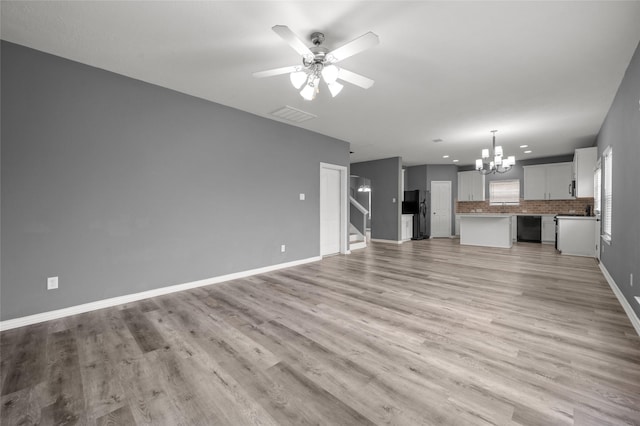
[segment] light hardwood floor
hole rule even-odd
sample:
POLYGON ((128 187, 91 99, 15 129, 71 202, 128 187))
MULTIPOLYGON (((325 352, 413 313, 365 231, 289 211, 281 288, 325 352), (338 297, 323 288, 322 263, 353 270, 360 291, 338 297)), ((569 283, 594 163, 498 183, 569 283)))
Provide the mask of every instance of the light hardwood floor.
POLYGON ((412 241, 399 246, 377 243, 347 256, 334 256, 315 263, 4 332, 1 336, 1 424, 244 425, 364 424, 431 425, 497 424, 502 425, 581 425, 640 424, 640 341, 593 259, 556 255, 552 246, 522 243, 508 250, 460 246, 455 239, 412 241))

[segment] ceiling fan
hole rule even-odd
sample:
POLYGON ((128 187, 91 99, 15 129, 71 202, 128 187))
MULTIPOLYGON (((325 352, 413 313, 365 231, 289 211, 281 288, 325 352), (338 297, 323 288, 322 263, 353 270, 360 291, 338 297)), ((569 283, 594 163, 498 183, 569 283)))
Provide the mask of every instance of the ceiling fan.
POLYGON ((340 47, 331 51, 322 46, 325 38, 324 34, 319 32, 312 33, 310 38, 313 45, 309 47, 286 26, 282 25, 277 25, 271 28, 277 34, 293 48, 296 52, 302 56, 302 64, 279 68, 253 73, 253 77, 260 78, 269 77, 289 73, 291 82, 296 89, 300 89, 300 95, 306 100, 313 100, 319 91, 319 83, 321 79, 326 83, 332 96, 338 95, 344 86, 336 80, 350 83, 363 88, 367 89, 373 85, 374 81, 366 77, 336 66, 335 64, 343 60, 378 44, 379 40, 378 36, 371 31, 340 47))

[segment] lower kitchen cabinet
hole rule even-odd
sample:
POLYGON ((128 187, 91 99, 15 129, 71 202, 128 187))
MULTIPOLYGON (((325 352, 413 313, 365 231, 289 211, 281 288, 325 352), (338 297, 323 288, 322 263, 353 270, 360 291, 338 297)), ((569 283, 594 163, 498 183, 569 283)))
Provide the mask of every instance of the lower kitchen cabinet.
POLYGON ((576 217, 568 216, 557 216, 558 226, 557 239, 557 249, 564 255, 570 255, 596 257, 596 247, 595 240, 596 226, 597 222, 595 217, 590 217, 580 216, 576 217))
POLYGON ((553 216, 541 216, 541 239, 542 243, 547 243, 554 244, 555 242, 556 236, 555 221, 553 216))
POLYGON ((401 240, 406 241, 411 239, 413 235, 413 219, 414 215, 404 214, 401 220, 401 240))

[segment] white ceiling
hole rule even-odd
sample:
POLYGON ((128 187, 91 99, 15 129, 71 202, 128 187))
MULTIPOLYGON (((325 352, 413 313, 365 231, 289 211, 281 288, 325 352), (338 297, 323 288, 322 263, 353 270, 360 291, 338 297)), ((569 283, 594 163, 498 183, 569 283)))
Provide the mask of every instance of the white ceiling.
POLYGON ((221 2, 109 2, 79 1, 11 2, 2 0, 1 35, 3 39, 263 116, 287 104, 319 116, 298 126, 350 142, 354 162, 402 155, 404 164, 449 164, 456 158, 460 165, 473 163, 482 149, 489 146, 492 129, 498 129, 497 142, 519 159, 572 153, 573 149, 592 145, 640 38, 640 1, 610 2, 414 2, 391 1, 221 2), (299 56, 270 29, 276 24, 287 25, 305 41, 314 30, 326 33, 325 47, 335 48, 371 30, 380 37, 380 45, 340 62, 343 67, 376 80, 374 86, 367 90, 347 84, 337 98, 331 98, 325 86, 313 102, 304 101, 289 82, 287 75, 255 80, 250 73, 299 63, 299 56), (532 154, 522 154, 521 144, 529 144, 532 154))

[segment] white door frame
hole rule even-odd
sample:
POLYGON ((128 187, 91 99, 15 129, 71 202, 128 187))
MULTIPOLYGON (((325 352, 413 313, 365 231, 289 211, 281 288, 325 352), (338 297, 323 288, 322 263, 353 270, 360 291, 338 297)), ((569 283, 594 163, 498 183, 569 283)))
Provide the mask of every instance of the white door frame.
MULTIPOLYGON (((320 162, 319 186, 322 172, 322 169, 326 169, 337 170, 340 175, 340 254, 349 254, 348 243, 347 204, 348 186, 348 171, 347 167, 326 163, 320 162)), ((319 217, 320 225, 318 229, 319 233, 319 249, 320 257, 322 257, 322 234, 321 211, 322 207, 320 204, 321 200, 319 198, 319 217)))

